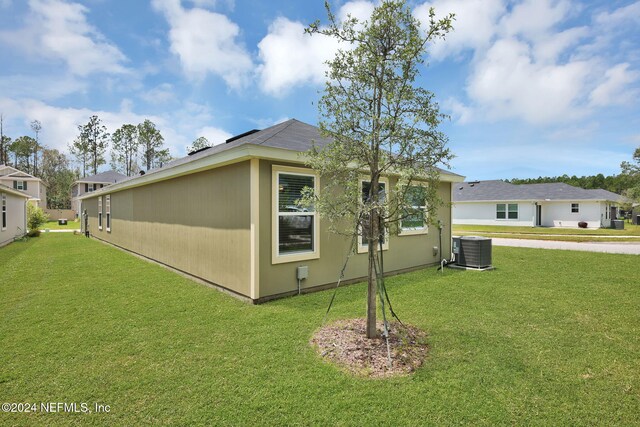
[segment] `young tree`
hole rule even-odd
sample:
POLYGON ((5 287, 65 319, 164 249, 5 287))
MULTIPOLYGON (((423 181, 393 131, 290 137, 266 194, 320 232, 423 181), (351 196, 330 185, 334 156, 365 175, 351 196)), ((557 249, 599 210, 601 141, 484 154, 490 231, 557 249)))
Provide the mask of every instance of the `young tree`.
POLYGON ((324 180, 322 193, 311 197, 307 190, 306 203, 314 202, 318 212, 331 223, 332 230, 339 231, 346 222, 355 224, 368 248, 367 338, 376 338, 376 297, 383 301, 382 281, 378 248, 389 226, 400 219, 416 215, 408 195, 416 191, 429 209, 434 210, 437 200, 436 192, 439 175, 436 165, 446 165, 452 156, 446 147, 447 137, 437 129, 443 117, 431 92, 414 84, 426 57, 427 44, 438 38, 443 38, 452 28, 453 15, 436 20, 434 10, 430 9, 430 19, 424 31, 403 0, 384 0, 374 10, 369 21, 360 22, 351 16, 339 23, 326 1, 329 24, 321 27, 318 21, 307 29, 308 34, 329 36, 339 41, 341 47, 329 64, 324 94, 319 102, 320 120, 319 126, 323 135, 333 142, 321 149, 310 150, 308 164, 323 176, 332 177, 324 180), (399 176, 393 198, 380 182, 385 173, 399 176), (417 180, 429 182, 427 188, 415 185, 417 180), (360 180, 364 175, 367 182, 361 189, 360 180))
POLYGON ((135 125, 125 124, 115 131, 112 136, 111 165, 113 169, 125 174, 131 176, 137 173, 139 169, 137 158, 139 148, 138 129, 135 125))
POLYGON ((138 125, 138 139, 142 155, 143 166, 145 167, 147 171, 156 166, 158 155, 162 154, 168 156, 168 150, 165 154, 163 150, 164 139, 154 123, 147 119, 142 123, 138 125))
POLYGON ((99 166, 106 164, 105 155, 106 150, 107 150, 110 137, 106 127, 102 123, 98 116, 94 115, 90 117, 89 122, 85 125, 79 125, 78 128, 80 132, 79 138, 81 141, 81 146, 87 147, 89 166, 93 174, 97 174, 99 166))
POLYGON ((191 146, 187 146, 187 150, 186 148, 187 153, 195 152, 195 151, 212 146, 206 137, 201 136, 194 140, 191 146))
POLYGON ((42 129, 41 122, 37 120, 33 120, 30 125, 35 134, 35 141, 33 155, 33 175, 38 177, 38 154, 40 149, 39 140, 39 134, 42 129))

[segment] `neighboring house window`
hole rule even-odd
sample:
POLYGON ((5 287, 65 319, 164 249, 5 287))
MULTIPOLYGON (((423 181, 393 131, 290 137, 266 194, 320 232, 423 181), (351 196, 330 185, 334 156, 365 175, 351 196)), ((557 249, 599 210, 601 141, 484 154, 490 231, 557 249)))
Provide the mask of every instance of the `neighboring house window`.
POLYGON ((507 204, 501 203, 496 205, 496 219, 518 219, 518 204, 507 204))
POLYGON ((102 198, 101 195, 98 199, 98 226, 99 230, 102 230, 103 228, 102 222, 103 216, 102 198))
MULTIPOLYGON (((366 234, 366 230, 368 226, 368 215, 363 215, 362 222, 363 227, 360 231, 358 250, 359 253, 368 252, 368 240, 366 234)), ((370 181, 360 180, 361 195, 363 204, 368 199, 371 186, 370 181)), ((383 200, 386 198, 388 186, 388 180, 385 178, 381 178, 379 182, 379 199, 383 200)), ((389 246, 389 240, 388 231, 385 227, 385 231, 380 233, 380 240, 382 243, 383 250, 388 250, 389 246)))
POLYGON ((14 180, 13 182, 14 186, 14 189, 25 191, 27 190, 27 181, 18 181, 14 180))
POLYGON ((401 234, 414 234, 423 233, 427 231, 426 191, 426 187, 418 185, 409 187, 405 193, 405 201, 407 205, 411 206, 400 221, 401 234))
POLYGON ((92 192, 96 189, 96 185, 94 184, 85 184, 85 192, 92 192))
POLYGON ((571 212, 574 213, 579 213, 579 204, 577 203, 572 203, 571 206, 571 212))
POLYGON ((1 198, 2 208, 2 230, 5 230, 7 227, 7 206, 6 195, 2 194, 1 198))
POLYGON ((318 218, 314 207, 305 208, 298 206, 298 202, 301 198, 303 189, 308 186, 318 192, 318 176, 314 173, 309 173, 309 169, 274 166, 273 171, 274 216, 273 233, 273 245, 272 262, 277 263, 319 258, 318 225, 318 218))
POLYGON ((106 231, 109 232, 111 231, 111 211, 110 213, 111 206, 110 199, 110 195, 106 195, 106 231))

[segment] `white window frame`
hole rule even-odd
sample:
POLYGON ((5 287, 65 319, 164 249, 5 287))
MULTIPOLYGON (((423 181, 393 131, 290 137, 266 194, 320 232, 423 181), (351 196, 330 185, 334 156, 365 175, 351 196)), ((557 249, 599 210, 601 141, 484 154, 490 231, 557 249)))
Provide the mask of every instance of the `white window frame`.
MULTIPOLYGON (((424 223, 423 227, 403 227, 402 222, 404 220, 400 220, 399 236, 406 236, 415 235, 428 234, 428 215, 427 202, 425 199, 425 206, 412 206, 412 209, 419 210, 417 209, 422 209, 424 213, 424 223)), ((427 183, 422 183, 414 183, 409 187, 428 187, 427 183)))
POLYGON ((110 195, 105 195, 106 201, 106 230, 107 232, 111 232, 111 219, 112 221, 111 214, 111 202, 110 195))
POLYGON ((25 182, 24 180, 20 181, 21 180, 16 180, 16 189, 21 191, 25 191, 25 182))
POLYGON ((305 168, 274 165, 272 167, 272 264, 277 264, 316 259, 320 258, 320 225, 319 216, 316 211, 300 213, 292 212, 279 212, 279 178, 281 174, 290 175, 294 175, 309 176, 314 178, 314 192, 318 194, 320 186, 320 179, 318 174, 311 169, 305 168), (279 254, 279 220, 280 216, 299 216, 297 215, 313 216, 314 225, 313 240, 313 250, 288 254, 279 254))
MULTIPOLYGON (((365 235, 364 237, 360 225, 358 231, 358 236, 357 253, 368 253, 368 244, 364 244, 365 235)), ((384 177, 379 178, 379 183, 383 183, 385 186, 386 198, 390 197, 390 188, 389 179, 384 177)), ((385 239, 381 249, 385 250, 389 250, 389 231, 386 227, 384 237, 385 239)), ((359 178, 359 193, 361 198, 363 183, 371 181, 367 178, 359 178)))
POLYGON ((0 225, 3 231, 7 229, 8 220, 7 199, 6 194, 2 192, 1 199, 1 216, 0 221, 2 221, 0 225))
POLYGON ((571 203, 570 207, 572 215, 573 214, 581 213, 580 212, 580 208, 579 210, 580 204, 578 203, 571 203), (574 211, 574 207, 575 205, 575 209, 574 211))
POLYGON ((102 196, 98 197, 98 228, 99 230, 103 230, 103 224, 102 226, 103 220, 103 209, 102 196))
POLYGON ((501 221, 518 220, 519 218, 519 204, 517 203, 497 203, 496 206, 496 219, 497 221, 501 221), (503 218, 499 218, 498 215, 499 212, 498 207, 502 205, 503 207, 504 205, 504 211, 505 217, 503 218), (516 213, 516 217, 514 218, 510 218, 508 213, 512 212, 510 209, 511 206, 516 206, 515 213, 516 213))

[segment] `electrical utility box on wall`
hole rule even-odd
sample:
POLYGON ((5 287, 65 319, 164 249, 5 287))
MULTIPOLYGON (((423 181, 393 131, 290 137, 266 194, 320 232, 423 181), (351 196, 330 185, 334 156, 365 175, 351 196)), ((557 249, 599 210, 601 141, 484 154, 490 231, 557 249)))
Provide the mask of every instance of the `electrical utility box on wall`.
POLYGON ((456 257, 456 265, 474 268, 482 268, 491 267, 492 259, 492 240, 488 238, 473 236, 454 237, 452 250, 456 257))
POLYGON ((302 280, 308 278, 308 266, 298 266, 297 269, 296 277, 298 280, 302 280))

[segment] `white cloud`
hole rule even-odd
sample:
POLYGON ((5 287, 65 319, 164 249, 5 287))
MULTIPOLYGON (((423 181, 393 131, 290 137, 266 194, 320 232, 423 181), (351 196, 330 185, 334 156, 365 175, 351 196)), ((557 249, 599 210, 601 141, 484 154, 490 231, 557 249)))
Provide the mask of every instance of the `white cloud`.
POLYGON ((629 84, 636 82, 640 76, 640 73, 629 69, 631 65, 624 63, 615 66, 607 70, 605 74, 604 79, 590 94, 590 104, 594 106, 603 106, 619 104, 625 104, 633 100, 637 99, 638 90, 628 91, 629 84))
POLYGON ((295 22, 282 17, 277 19, 269 26, 269 34, 262 39, 258 45, 260 58, 262 62, 258 69, 258 73, 262 90, 272 95, 278 96, 286 94, 293 86, 309 83, 316 84, 322 83, 325 79, 326 61, 334 57, 338 44, 334 39, 320 35, 310 36, 304 33, 305 26, 299 22, 295 22))
MULTIPOLYGON (((311 36, 304 33, 306 25, 283 17, 278 17, 270 24, 268 34, 258 43, 259 56, 262 63, 258 66, 257 73, 261 89, 266 93, 276 96, 283 96, 295 86, 307 84, 322 84, 325 80, 326 62, 334 57, 339 45, 335 39, 317 34, 311 36)), ((374 2, 362 0, 355 0, 343 4, 336 14, 337 20, 345 20, 348 14, 362 22, 369 19, 374 8, 374 2)))
POLYGON ((492 39, 497 28, 497 20, 506 11, 506 6, 503 0, 437 0, 433 2, 423 3, 415 8, 414 14, 421 22, 425 30, 429 20, 429 9, 433 6, 437 17, 442 17, 450 13, 455 13, 455 19, 453 23, 454 31, 448 34, 444 40, 439 40, 430 47, 430 53, 434 59, 443 59, 449 56, 455 56, 467 49, 481 49, 487 47, 492 39))
POLYGON ((172 52, 179 57, 184 72, 188 76, 197 80, 203 79, 207 74, 211 73, 222 77, 231 88, 240 88, 248 82, 249 75, 253 67, 253 63, 247 51, 237 40, 240 34, 240 29, 238 25, 231 21, 224 15, 196 7, 191 9, 186 9, 182 7, 180 0, 153 0, 152 4, 155 9, 163 13, 170 25, 169 38, 172 52))
POLYGON ((169 83, 163 83, 141 94, 141 98, 148 102, 148 103, 157 105, 160 104, 165 104, 176 99, 175 92, 173 86, 169 83))
POLYGON ((85 76, 94 73, 122 73, 127 71, 123 65, 126 60, 125 56, 116 46, 112 44, 94 27, 87 22, 86 16, 88 9, 81 4, 59 0, 29 0, 30 14, 27 18, 27 23, 25 27, 16 31, 6 31, 0 32, 0 40, 19 48, 38 59, 42 57, 61 60, 66 64, 70 72, 76 75, 85 76))
POLYGON ((640 24, 640 0, 633 3, 610 12, 602 12, 595 17, 596 24, 611 27, 621 25, 621 24, 632 23, 640 24))
POLYGON ((520 117, 531 123, 543 123, 573 119, 581 116, 585 112, 577 106, 584 93, 583 89, 592 69, 592 64, 580 61, 559 65, 547 65, 533 62, 528 44, 512 39, 498 40, 487 52, 485 56, 477 63, 468 83, 467 93, 491 118, 520 117))
POLYGON ((499 24, 502 33, 508 36, 514 36, 518 35, 523 36, 529 39, 535 39, 541 36, 545 36, 548 31, 564 20, 571 9, 571 2, 563 0, 559 1, 549 0, 525 0, 520 3, 515 5, 510 13, 503 16, 499 24))
POLYGON ((200 136, 204 136, 208 140, 210 144, 215 145, 224 144, 226 140, 232 137, 233 135, 222 129, 216 127, 206 126, 200 129, 197 133, 200 136))

